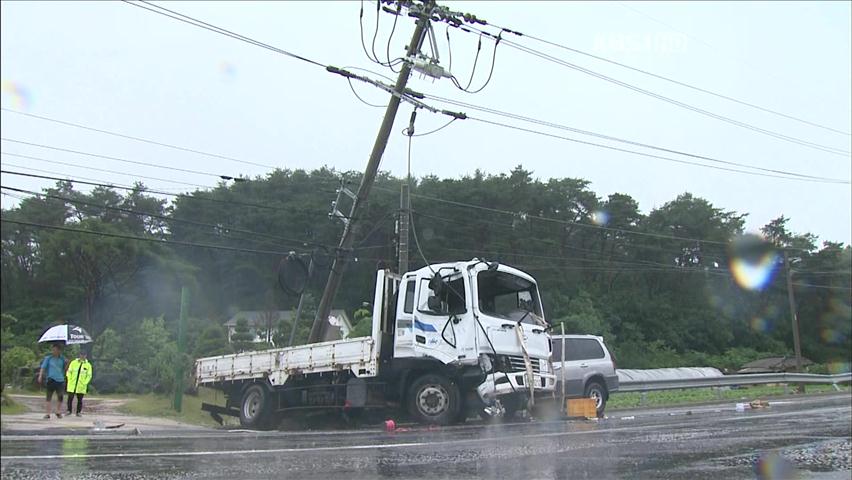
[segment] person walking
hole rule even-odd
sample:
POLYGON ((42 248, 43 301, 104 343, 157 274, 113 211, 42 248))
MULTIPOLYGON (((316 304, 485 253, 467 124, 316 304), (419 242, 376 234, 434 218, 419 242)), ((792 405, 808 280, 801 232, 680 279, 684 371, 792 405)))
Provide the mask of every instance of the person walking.
POLYGON ((65 358, 61 355, 62 349, 59 343, 54 343, 51 347, 51 354, 46 356, 43 360, 38 375, 38 384, 45 384, 46 392, 46 412, 45 419, 49 419, 52 412, 51 401, 54 391, 57 395, 56 412, 56 418, 62 418, 61 414, 63 399, 63 393, 65 389, 65 367, 66 363, 65 358))
POLYGON ((81 348, 78 357, 70 362, 66 371, 66 389, 68 394, 67 407, 67 415, 71 415, 74 397, 77 397, 76 417, 82 416, 83 398, 87 391, 88 386, 92 378, 92 365, 87 359, 87 353, 85 349, 81 348))

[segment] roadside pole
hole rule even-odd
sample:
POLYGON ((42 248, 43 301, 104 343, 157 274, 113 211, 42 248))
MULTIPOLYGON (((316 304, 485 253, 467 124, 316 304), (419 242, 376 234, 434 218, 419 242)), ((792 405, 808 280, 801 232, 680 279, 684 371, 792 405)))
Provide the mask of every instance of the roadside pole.
POLYGON ((186 327, 186 321, 189 309, 190 297, 189 288, 182 287, 181 292, 180 311, 178 323, 177 349, 178 353, 178 360, 175 367, 175 393, 173 406, 177 412, 181 412, 182 408, 182 400, 183 388, 185 343, 186 327))
POLYGON ((401 184, 400 211, 399 215, 398 266, 398 273, 403 274, 408 271, 409 257, 409 233, 410 209, 409 182, 401 184))
MULTIPOLYGON (((296 332, 303 308, 305 292, 307 288, 307 283, 299 295, 299 299, 288 343, 288 347, 293 345, 296 332)), ((314 260, 314 255, 312 252, 307 272, 307 278, 306 282, 309 282, 312 277, 315 263, 314 260)))
POLYGON ((561 405, 560 410, 566 409, 566 398, 565 375, 565 336, 564 323, 560 323, 561 339, 560 337, 561 345, 561 362, 560 366, 561 388, 561 405))
MULTIPOLYGON (((401 64, 401 69, 394 87, 395 94, 391 96, 358 191, 354 199, 349 216, 349 222, 345 224, 343 233, 333 261, 328 280, 319 304, 309 338, 308 343, 315 343, 322 339, 333 301, 342 279, 343 271, 347 262, 354 239, 355 228, 364 205, 368 197, 376 177, 381 159, 385 150, 400 104, 400 96, 404 93, 411 70, 411 64, 407 60, 401 64)), ((423 6, 423 10, 417 20, 415 29, 407 49, 406 58, 413 57, 419 52, 428 30, 431 13, 435 4, 433 0, 427 0, 423 6)))
MULTIPOLYGON (((802 373, 802 361, 800 339, 799 324, 794 292, 792 282, 793 271, 790 265, 790 261, 787 249, 784 252, 784 262, 786 270, 786 281, 789 306, 791 315, 795 355, 796 359, 796 373, 802 373)), ((805 393, 805 384, 798 384, 797 389, 798 393, 805 393)))

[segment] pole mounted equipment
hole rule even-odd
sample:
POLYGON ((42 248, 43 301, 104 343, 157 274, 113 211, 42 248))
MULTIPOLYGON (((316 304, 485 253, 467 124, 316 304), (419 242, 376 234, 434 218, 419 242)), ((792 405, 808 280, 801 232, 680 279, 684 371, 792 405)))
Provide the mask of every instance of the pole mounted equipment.
MULTIPOLYGON (((385 150, 394 121, 412 69, 408 62, 403 62, 393 90, 394 94, 390 99, 381 125, 367 164, 363 178, 353 201, 348 223, 344 223, 344 230, 334 258, 328 280, 319 304, 308 342, 313 344, 323 338, 332 303, 342 280, 343 271, 348 261, 358 223, 357 219, 369 195, 376 178, 381 159, 385 150)), ((420 4, 412 3, 409 8, 409 16, 417 18, 416 26, 406 53, 406 58, 417 55, 427 34, 431 16, 436 2, 428 0, 420 4)))

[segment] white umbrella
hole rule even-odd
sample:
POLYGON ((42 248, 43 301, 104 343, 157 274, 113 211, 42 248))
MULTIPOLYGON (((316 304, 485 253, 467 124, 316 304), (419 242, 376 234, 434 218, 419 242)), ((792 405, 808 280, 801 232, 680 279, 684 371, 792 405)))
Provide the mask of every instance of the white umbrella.
POLYGON ((48 342, 63 342, 67 344, 83 344, 93 342, 91 337, 81 326, 67 325, 59 325, 52 327, 45 331, 38 341, 39 343, 48 342))

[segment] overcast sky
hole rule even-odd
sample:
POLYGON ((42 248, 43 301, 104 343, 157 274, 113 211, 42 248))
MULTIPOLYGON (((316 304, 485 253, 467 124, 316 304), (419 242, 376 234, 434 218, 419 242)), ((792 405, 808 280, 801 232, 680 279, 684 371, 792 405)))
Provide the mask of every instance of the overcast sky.
MULTIPOLYGON (((184 24, 121 2, 3 2, 2 7, 2 107, 282 168, 312 169, 326 165, 342 171, 363 170, 384 110, 364 105, 352 94, 345 80, 312 65, 184 24)), ((840 134, 776 116, 524 38, 505 37, 581 66, 726 117, 806 141, 848 151, 852 132, 850 2, 590 2, 441 2, 500 25, 848 133, 840 134)), ((791 217, 792 230, 848 243, 852 240, 852 191, 849 184, 812 183, 708 169, 597 148, 465 120, 413 141, 413 174, 455 177, 479 170, 501 174, 520 164, 540 178, 573 177, 588 179, 598 196, 619 192, 634 196, 645 213, 688 191, 722 208, 749 214, 747 227, 751 232, 781 214, 791 217)), ((434 81, 412 76, 412 89, 661 147, 762 167, 848 181, 852 175, 850 158, 794 144, 695 113, 501 45, 490 84, 478 95, 458 91, 448 79, 434 81)), ((358 27, 359 2, 169 2, 167 7, 328 65, 364 68, 395 77, 388 69, 370 62, 362 51, 358 27)), ((263 175, 268 169, 107 136, 2 111, 2 137, 226 176, 263 175)), ((2 151, 84 166, 79 167, 2 155, 4 169, 32 172, 36 169, 122 184, 141 179, 147 186, 176 192, 216 184, 215 177, 116 162, 3 141, 2 151)), ((451 28, 452 72, 467 84, 476 48, 477 37, 451 28)), ((399 132, 407 125, 411 105, 402 105, 381 168, 404 176, 406 139, 399 132)), ((585 140, 600 141, 581 135, 489 116, 464 108, 446 107, 469 114, 585 140)), ((398 56, 412 33, 413 20, 402 17, 390 47, 398 56)), ((478 88, 487 76, 493 42, 484 41, 473 85, 478 88)), ((3 174, 2 185, 39 190, 54 183, 3 174)), ((416 131, 424 132, 445 124, 446 117, 420 112, 416 131)), ((393 17, 382 13, 376 46, 383 57, 393 17)), ((364 34, 369 47, 375 27, 375 3, 365 3, 364 34)), ((371 103, 386 103, 387 95, 370 86, 354 85, 359 94, 371 103)), ((436 28, 441 65, 450 66, 444 23, 436 28)), ((4 208, 16 201, 3 196, 4 208)))

